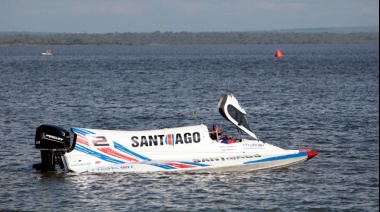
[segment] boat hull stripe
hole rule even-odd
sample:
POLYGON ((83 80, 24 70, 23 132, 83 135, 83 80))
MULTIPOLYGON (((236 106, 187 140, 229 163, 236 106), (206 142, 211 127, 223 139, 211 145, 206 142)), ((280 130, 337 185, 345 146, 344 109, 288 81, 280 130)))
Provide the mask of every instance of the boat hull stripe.
POLYGON ((100 153, 92 150, 88 148, 81 145, 82 144, 78 144, 75 146, 75 150, 85 153, 98 158, 102 160, 117 164, 121 164, 125 163, 125 162, 118 160, 115 159, 106 155, 100 153))
POLYGON ((151 159, 136 153, 130 150, 118 143, 114 141, 114 145, 115 149, 119 150, 123 152, 138 158, 142 160, 148 161, 152 160, 151 159))
POLYGON ((266 158, 258 160, 255 160, 242 163, 245 164, 250 164, 264 162, 269 162, 281 160, 290 159, 300 157, 305 157, 306 160, 307 156, 308 156, 306 152, 299 152, 299 153, 287 155, 278 156, 274 157, 266 158))
POLYGON ((86 136, 88 134, 96 134, 92 132, 87 130, 75 128, 72 128, 72 131, 75 133, 82 134, 80 135, 86 136))

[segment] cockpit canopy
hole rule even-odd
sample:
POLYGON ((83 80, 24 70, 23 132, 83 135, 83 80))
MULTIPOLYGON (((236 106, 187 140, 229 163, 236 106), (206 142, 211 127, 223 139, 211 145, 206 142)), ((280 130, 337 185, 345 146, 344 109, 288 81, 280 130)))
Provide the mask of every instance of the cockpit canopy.
POLYGON ((252 131, 249 124, 246 111, 245 111, 235 97, 231 94, 226 94, 219 100, 218 105, 219 112, 222 116, 235 125, 240 129, 250 135, 257 140, 258 140, 256 136, 252 131))

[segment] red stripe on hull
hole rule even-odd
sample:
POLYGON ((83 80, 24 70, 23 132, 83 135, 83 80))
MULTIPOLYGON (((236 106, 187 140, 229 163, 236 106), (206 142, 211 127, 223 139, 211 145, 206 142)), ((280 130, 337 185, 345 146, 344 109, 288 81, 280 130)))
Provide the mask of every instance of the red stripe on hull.
POLYGON ((112 149, 108 148, 98 148, 99 151, 100 149, 100 151, 109 155, 111 155, 115 157, 119 157, 118 158, 132 162, 138 162, 138 160, 134 158, 126 156, 126 155, 121 154, 117 152, 112 149))
POLYGON ((186 164, 182 164, 169 162, 165 162, 164 164, 178 168, 194 168, 195 166, 188 165, 186 164))

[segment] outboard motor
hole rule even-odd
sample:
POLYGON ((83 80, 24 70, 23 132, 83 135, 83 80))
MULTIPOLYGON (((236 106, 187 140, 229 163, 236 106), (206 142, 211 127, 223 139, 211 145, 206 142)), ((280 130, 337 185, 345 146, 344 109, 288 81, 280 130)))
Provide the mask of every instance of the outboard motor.
POLYGON ((37 128, 35 136, 35 148, 40 149, 41 153, 41 163, 33 165, 33 169, 34 168, 41 171, 55 171, 56 164, 60 165, 60 168, 64 168, 62 157, 65 153, 69 151, 70 145, 70 133, 66 130, 58 126, 52 125, 42 125, 37 128))

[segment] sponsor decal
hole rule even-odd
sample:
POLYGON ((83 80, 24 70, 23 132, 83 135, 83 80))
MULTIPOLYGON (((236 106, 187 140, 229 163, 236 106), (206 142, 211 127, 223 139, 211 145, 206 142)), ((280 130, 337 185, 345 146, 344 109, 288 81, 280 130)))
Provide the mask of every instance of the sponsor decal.
POLYGON ((60 142, 64 140, 64 138, 61 138, 56 136, 43 133, 43 137, 48 140, 59 141, 60 142))
POLYGON ((245 143, 244 145, 243 143, 243 148, 246 149, 263 149, 265 148, 263 143, 245 143))
POLYGON ((222 145, 224 146, 220 146, 221 150, 224 151, 235 151, 238 147, 235 145, 224 145, 226 146, 222 145))
POLYGON ((198 159, 193 159, 193 162, 197 163, 204 162, 221 161, 237 160, 241 159, 252 158, 261 157, 261 155, 257 154, 253 154, 255 155, 243 155, 237 156, 221 157, 206 158, 198 159))
POLYGON ((87 166, 91 165, 91 162, 83 162, 81 163, 77 163, 71 164, 72 167, 77 166, 87 166))
POLYGON ((122 166, 117 166, 102 168, 90 169, 89 172, 104 171, 108 171, 121 170, 130 169, 134 169, 134 165, 124 165, 122 166))
POLYGON ((132 143, 132 147, 142 147, 147 146, 145 147, 154 146, 162 146, 167 145, 174 146, 179 144, 183 144, 198 143, 201 141, 201 137, 199 132, 195 132, 193 133, 189 133, 179 134, 181 133, 175 134, 159 135, 139 136, 141 137, 136 136, 132 136, 131 139, 132 143))

